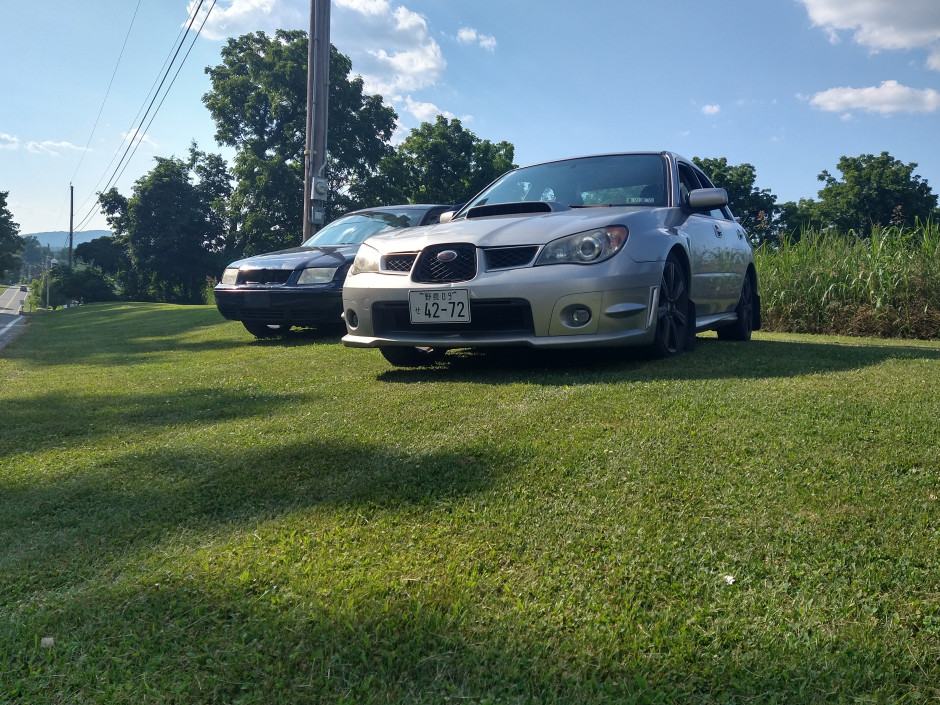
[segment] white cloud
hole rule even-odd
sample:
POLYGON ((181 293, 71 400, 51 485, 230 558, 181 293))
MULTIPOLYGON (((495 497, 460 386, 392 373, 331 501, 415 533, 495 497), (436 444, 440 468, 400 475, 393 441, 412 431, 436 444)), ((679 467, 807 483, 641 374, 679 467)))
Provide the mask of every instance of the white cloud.
POLYGON ((0 149, 5 149, 14 150, 18 149, 20 141, 17 137, 4 133, 0 133, 0 149))
POLYGON ((701 109, 702 113, 706 115, 714 115, 719 113, 721 109, 720 105, 714 104, 706 104, 701 109))
POLYGON ((60 156, 63 152, 72 151, 82 151, 83 148, 72 144, 68 142, 61 142, 45 141, 41 142, 31 141, 26 144, 27 151, 38 154, 47 154, 53 156, 60 156))
POLYGON ((123 141, 132 143, 136 141, 140 144, 145 144, 154 149, 158 148, 158 144, 146 134, 141 134, 138 129, 133 130, 132 132, 122 133, 123 141))
MULTIPOLYGON (((387 103, 402 105, 406 94, 434 85, 442 77, 447 65, 439 44, 432 38, 425 18, 405 6, 386 0, 331 0, 331 41, 340 52, 351 58, 353 75, 362 75, 366 94, 381 94, 387 103)), ((222 39, 260 30, 272 35, 276 29, 309 29, 310 0, 219 0, 203 31, 203 35, 211 39, 222 39)), ((486 50, 495 47, 495 39, 475 33, 475 41, 486 50)), ((197 6, 196 0, 189 0, 189 13, 197 6)))
POLYGON ((819 109, 831 112, 844 112, 854 110, 862 110, 889 115, 899 112, 934 112, 940 109, 940 92, 932 89, 919 90, 902 85, 893 80, 882 82, 880 86, 859 88, 842 87, 834 88, 815 94, 810 100, 811 104, 819 109))
POLYGON ((799 0, 804 4, 812 22, 826 31, 833 42, 838 41, 840 31, 852 31, 854 41, 873 50, 925 49, 930 53, 926 65, 935 70, 940 70, 940 3, 935 0, 868 0, 799 0))
POLYGON ((459 30, 457 36, 458 42, 465 44, 476 44, 482 48, 491 52, 495 50, 497 42, 494 36, 481 34, 476 30, 468 27, 464 27, 459 30))
MULTIPOLYGON (((220 40, 256 31, 264 31, 272 35, 275 29, 305 29, 309 28, 310 4, 301 0, 222 0, 213 8, 201 34, 209 39, 220 40)), ((188 14, 186 25, 198 4, 197 0, 190 0, 187 10, 188 14)), ((198 28, 209 6, 205 2, 199 16, 193 26, 198 28)))
POLYGON ((453 113, 441 110, 438 106, 432 103, 415 101, 409 95, 405 100, 405 107, 415 118, 421 122, 434 122, 438 115, 442 115, 448 119, 452 119, 456 117, 453 113))
POLYGON ((350 57, 354 72, 363 76, 366 93, 378 93, 391 102, 399 102, 403 93, 418 90, 434 84, 443 75, 446 65, 440 46, 430 35, 425 18, 403 6, 394 7, 386 0, 333 0, 331 39, 340 51, 350 57))

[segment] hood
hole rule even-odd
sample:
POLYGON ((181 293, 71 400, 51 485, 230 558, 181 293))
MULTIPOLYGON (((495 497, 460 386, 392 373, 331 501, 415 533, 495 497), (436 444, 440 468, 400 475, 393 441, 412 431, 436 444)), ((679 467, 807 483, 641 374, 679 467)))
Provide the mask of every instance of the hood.
POLYGON ((268 270, 284 269, 291 270, 308 267, 337 267, 352 262, 360 246, 359 244, 330 247, 298 247, 257 255, 230 263, 227 268, 270 269, 268 270))
POLYGON ((374 236, 365 242, 383 252, 404 251, 418 251, 429 245, 462 242, 484 247, 540 245, 567 235, 612 225, 638 226, 640 220, 646 225, 652 220, 661 220, 664 209, 625 206, 621 207, 568 208, 535 214, 528 213, 466 218, 421 229, 421 233, 405 230, 374 236))

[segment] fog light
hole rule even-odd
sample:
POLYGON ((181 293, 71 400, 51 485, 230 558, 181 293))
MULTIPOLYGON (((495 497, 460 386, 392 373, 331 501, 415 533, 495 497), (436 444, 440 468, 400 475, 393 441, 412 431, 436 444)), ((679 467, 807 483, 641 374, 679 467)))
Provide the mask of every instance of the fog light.
POLYGON ((357 314, 351 309, 346 312, 345 320, 349 328, 354 329, 358 327, 359 323, 357 314))
POLYGON ((590 310, 584 307, 577 307, 572 310, 570 315, 572 323, 576 326, 582 326, 590 322, 592 316, 590 310))

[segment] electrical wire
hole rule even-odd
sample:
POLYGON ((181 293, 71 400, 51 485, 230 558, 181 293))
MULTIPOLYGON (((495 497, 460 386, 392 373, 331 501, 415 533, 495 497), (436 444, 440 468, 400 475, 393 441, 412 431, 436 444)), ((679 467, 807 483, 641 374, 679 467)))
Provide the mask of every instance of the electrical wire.
MULTIPOLYGON (((213 0, 187 50, 179 64, 174 75, 157 104, 157 99, 185 43, 185 39, 191 30, 205 0, 199 0, 187 26, 181 33, 181 37, 169 61, 164 63, 163 73, 148 105, 138 123, 136 116, 134 122, 137 125, 128 132, 127 146, 103 188, 98 193, 107 191, 121 176, 146 135, 146 131, 152 124, 198 38, 217 0, 213 0), (147 125, 144 129, 144 123, 149 118, 147 125)), ((76 229, 81 229, 96 214, 96 202, 81 219, 76 229)), ((104 174, 96 185, 95 192, 104 178, 104 174)), ((105 172, 115 163, 113 157, 105 172)), ((86 199, 82 207, 90 200, 86 199)))

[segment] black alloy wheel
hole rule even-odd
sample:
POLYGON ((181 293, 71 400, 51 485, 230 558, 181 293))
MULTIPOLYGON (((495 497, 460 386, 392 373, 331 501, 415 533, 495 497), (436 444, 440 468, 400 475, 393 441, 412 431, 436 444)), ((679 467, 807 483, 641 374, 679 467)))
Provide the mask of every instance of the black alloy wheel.
POLYGON ((690 313, 689 289, 684 269, 678 260, 674 255, 669 255, 664 266, 659 293, 656 328, 653 346, 654 353, 659 357, 667 357, 677 355, 688 347, 690 335, 694 335, 690 313))

